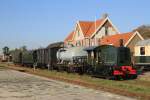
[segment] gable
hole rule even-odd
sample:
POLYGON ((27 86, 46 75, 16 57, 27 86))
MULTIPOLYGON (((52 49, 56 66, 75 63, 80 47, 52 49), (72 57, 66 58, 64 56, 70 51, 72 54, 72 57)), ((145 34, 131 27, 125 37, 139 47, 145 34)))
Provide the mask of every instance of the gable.
POLYGON ((134 48, 137 42, 141 40, 141 39, 137 34, 131 39, 133 40, 129 40, 131 41, 125 46, 129 47, 132 53, 134 52, 134 48))
POLYGON ((138 41, 143 40, 137 35, 139 34, 135 34, 135 36, 125 45, 128 46, 135 46, 138 41))
POLYGON ((99 29, 98 31, 97 29, 97 31, 93 37, 94 38, 102 38, 104 36, 113 35, 118 33, 109 21, 107 20, 99 29))
POLYGON ((101 24, 106 20, 102 19, 98 19, 100 20, 96 20, 96 21, 92 23, 91 27, 89 29, 86 34, 86 37, 91 37, 93 33, 95 33, 99 27, 99 26, 103 25, 101 24))
POLYGON ((75 30, 74 40, 77 40, 75 41, 79 40, 84 39, 84 36, 82 31, 79 25, 77 23, 75 30))
POLYGON ((138 31, 136 31, 131 33, 134 33, 130 39, 129 39, 125 45, 126 46, 132 41, 135 36, 137 36, 140 40, 144 40, 144 39, 140 34, 138 31))
MULTIPOLYGON (((97 36, 95 35, 99 33, 100 33, 101 29, 106 28, 106 27, 110 30, 108 30, 110 34, 110 35, 114 35, 115 34, 120 33, 116 27, 112 24, 111 20, 107 17, 105 20, 104 18, 100 25, 96 28, 96 31, 92 33, 91 37, 97 36)), ((105 36, 104 33, 103 35, 105 36)), ((99 38, 101 38, 100 36, 99 38)))

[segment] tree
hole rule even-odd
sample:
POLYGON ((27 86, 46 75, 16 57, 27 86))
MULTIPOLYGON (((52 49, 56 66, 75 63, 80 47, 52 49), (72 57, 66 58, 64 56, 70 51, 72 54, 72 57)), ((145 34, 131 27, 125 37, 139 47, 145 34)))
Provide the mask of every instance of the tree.
POLYGON ((25 46, 23 46, 19 49, 22 51, 27 51, 27 47, 25 46))
POLYGON ((9 49, 6 45, 3 49, 3 54, 6 56, 10 55, 9 54, 9 49))
POLYGON ((150 25, 143 25, 139 27, 134 30, 134 31, 138 31, 143 37, 145 39, 150 39, 150 25))

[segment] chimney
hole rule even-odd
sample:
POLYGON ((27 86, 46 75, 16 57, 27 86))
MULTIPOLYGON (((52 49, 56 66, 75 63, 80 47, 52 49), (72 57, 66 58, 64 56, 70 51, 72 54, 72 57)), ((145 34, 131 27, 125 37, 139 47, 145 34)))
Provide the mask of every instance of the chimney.
POLYGON ((102 15, 103 20, 104 19, 108 17, 108 15, 109 14, 105 13, 103 14, 102 15))
POLYGON ((120 46, 121 47, 123 47, 125 45, 123 44, 124 40, 122 39, 119 40, 120 46))

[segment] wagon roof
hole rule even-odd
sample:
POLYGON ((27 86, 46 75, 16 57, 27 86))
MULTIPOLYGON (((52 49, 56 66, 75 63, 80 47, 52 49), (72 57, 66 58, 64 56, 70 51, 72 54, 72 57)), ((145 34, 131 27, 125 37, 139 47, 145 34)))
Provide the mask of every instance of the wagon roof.
POLYGON ((150 47, 150 39, 145 39, 147 40, 144 40, 137 42, 136 46, 148 46, 149 45, 150 47))
POLYGON ((50 44, 46 47, 48 48, 52 48, 59 47, 63 47, 64 42, 58 42, 50 44))

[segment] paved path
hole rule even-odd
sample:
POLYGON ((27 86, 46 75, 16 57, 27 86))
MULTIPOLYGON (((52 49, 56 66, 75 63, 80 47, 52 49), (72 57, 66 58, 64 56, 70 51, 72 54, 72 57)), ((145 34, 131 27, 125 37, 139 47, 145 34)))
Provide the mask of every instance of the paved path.
POLYGON ((34 75, 32 75, 16 71, 8 69, 1 69, 0 67, 0 100, 134 100, 134 99, 126 97, 113 94, 107 92, 99 91, 94 90, 79 86, 66 83, 48 79, 34 75))

